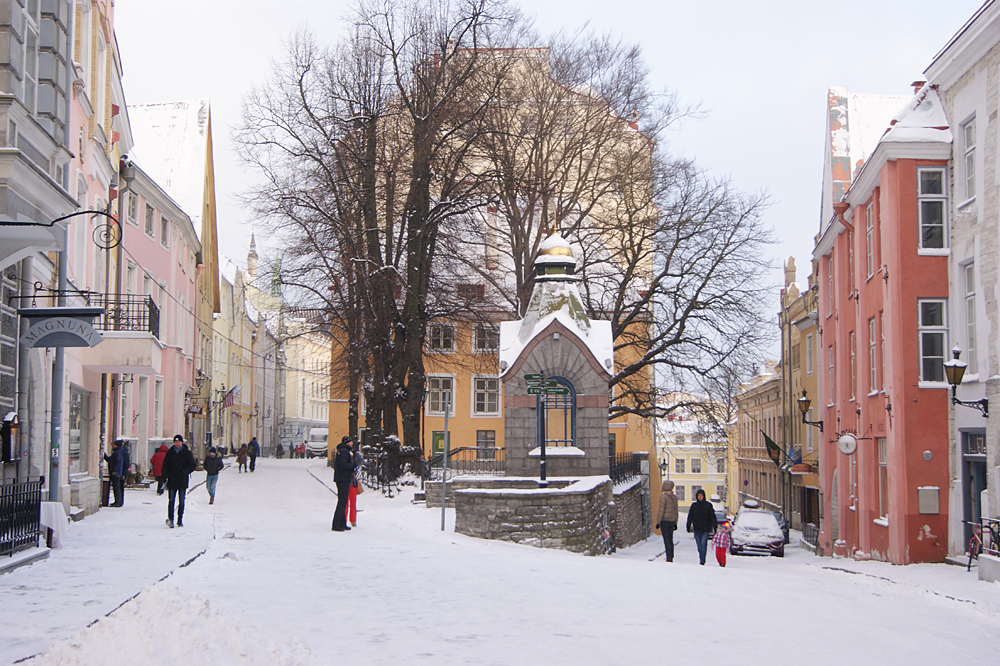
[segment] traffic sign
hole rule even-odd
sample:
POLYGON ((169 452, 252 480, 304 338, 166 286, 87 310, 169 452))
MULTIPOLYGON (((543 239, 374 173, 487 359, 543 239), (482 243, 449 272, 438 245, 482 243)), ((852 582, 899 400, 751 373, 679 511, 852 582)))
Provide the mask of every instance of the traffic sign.
POLYGON ((523 376, 526 381, 531 382, 540 381, 544 379, 544 375, 540 373, 530 373, 523 376))
POLYGON ((569 394, 569 388, 564 386, 556 386, 554 387, 548 386, 543 388, 544 394, 547 395, 565 395, 569 394))
POLYGON ((526 392, 530 395, 541 395, 545 389, 539 386, 529 386, 526 392))
POLYGON ((545 387, 555 387, 560 386, 559 382, 557 380, 553 380, 549 379, 551 380, 545 380, 541 385, 545 387))

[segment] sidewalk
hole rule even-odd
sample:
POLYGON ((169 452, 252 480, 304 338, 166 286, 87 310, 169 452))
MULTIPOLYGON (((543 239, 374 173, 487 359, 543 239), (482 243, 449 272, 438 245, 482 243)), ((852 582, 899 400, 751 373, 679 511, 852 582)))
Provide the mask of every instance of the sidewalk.
POLYGON ((81 522, 70 524, 65 546, 58 549, 37 548, 24 552, 12 559, 35 557, 35 561, 0 573, 0 618, 4 639, 0 644, 0 663, 10 663, 37 653, 55 642, 66 638, 117 608, 146 587, 165 577, 206 549, 214 537, 214 508, 191 501, 190 490, 184 528, 168 529, 165 524, 167 496, 156 496, 153 489, 127 489, 125 496, 125 507, 105 508, 81 522))

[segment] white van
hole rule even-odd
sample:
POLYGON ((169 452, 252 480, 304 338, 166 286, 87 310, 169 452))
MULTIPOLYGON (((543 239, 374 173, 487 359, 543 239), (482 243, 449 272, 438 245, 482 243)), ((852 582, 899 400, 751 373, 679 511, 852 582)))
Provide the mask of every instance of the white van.
POLYGON ((320 457, 326 458, 328 453, 328 428, 311 428, 308 433, 306 444, 306 458, 320 457))

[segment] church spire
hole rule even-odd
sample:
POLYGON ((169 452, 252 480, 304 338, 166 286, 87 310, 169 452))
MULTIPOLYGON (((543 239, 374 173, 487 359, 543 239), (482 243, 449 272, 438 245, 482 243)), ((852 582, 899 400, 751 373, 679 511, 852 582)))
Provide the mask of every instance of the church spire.
POLYGON ((247 271, 251 284, 255 284, 257 279, 257 272, 258 256, 256 250, 255 237, 252 230, 249 251, 247 259, 247 271))

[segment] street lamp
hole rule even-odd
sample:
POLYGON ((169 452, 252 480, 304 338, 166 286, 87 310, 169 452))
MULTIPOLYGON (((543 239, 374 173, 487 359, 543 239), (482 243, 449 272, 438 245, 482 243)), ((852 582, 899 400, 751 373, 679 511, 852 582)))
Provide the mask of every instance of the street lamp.
POLYGON ((802 423, 815 427, 818 427, 822 433, 824 429, 822 420, 816 421, 807 421, 807 414, 811 405, 811 401, 808 397, 805 389, 803 389, 801 397, 797 400, 802 416, 802 423))
POLYGON ((960 360, 961 349, 957 345, 952 349, 953 359, 943 363, 947 380, 952 389, 952 403, 959 405, 976 408, 980 410, 984 418, 988 416, 988 399, 984 397, 979 400, 971 401, 964 401, 957 399, 957 386, 961 384, 968 364, 960 360))

